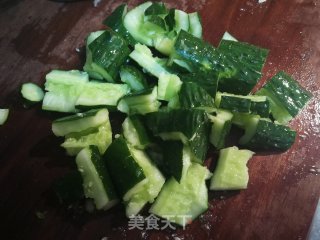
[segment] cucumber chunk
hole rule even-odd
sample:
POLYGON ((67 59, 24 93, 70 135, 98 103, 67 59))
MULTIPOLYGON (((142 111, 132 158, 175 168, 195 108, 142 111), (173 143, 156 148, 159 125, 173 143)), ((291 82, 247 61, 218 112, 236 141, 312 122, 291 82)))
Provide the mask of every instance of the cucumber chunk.
POLYGON ((27 100, 33 102, 38 102, 42 101, 44 96, 44 92, 39 86, 35 84, 30 82, 31 83, 25 83, 22 85, 21 92, 22 96, 27 100))
POLYGON ((125 83, 129 86, 132 91, 140 91, 148 88, 148 85, 145 77, 141 71, 135 67, 127 65, 125 65, 121 67, 120 71, 120 75, 121 81, 125 83))
POLYGON ((75 104, 77 108, 89 108, 106 107, 110 108, 116 107, 118 102, 120 98, 129 93, 129 89, 128 85, 124 84, 119 84, 100 82, 91 81, 86 83, 77 100, 75 104))
POLYGON ((119 137, 113 142, 104 155, 104 157, 113 180, 126 205, 126 215, 130 216, 138 214, 139 212, 147 202, 152 203, 160 191, 165 180, 159 170, 152 164, 150 160, 144 152, 133 148, 121 137, 119 137))
POLYGON ((126 118, 122 124, 123 134, 128 143, 137 148, 142 150, 144 149, 151 144, 151 141, 145 128, 143 124, 138 115, 134 115, 126 118))
POLYGON ((58 119, 52 122, 52 129, 53 133, 57 136, 64 136, 71 133, 80 132, 90 128, 94 128, 100 126, 100 125, 109 121, 109 113, 107 109, 100 109, 96 110, 91 110, 84 113, 80 113, 70 116, 58 119))
POLYGON ((161 73, 158 80, 158 94, 157 98, 160 100, 168 101, 172 99, 173 97, 177 95, 180 90, 182 83, 177 75, 171 74, 161 73))
POLYGON ((161 104, 157 99, 157 89, 156 85, 153 89, 149 89, 138 92, 133 93, 125 96, 119 101, 117 108, 120 111, 129 115, 137 114, 141 114, 143 115, 147 113, 159 111, 158 110, 161 104))
POLYGON ((73 156, 77 155, 82 149, 91 145, 94 145, 98 147, 100 154, 103 154, 111 143, 112 141, 112 132, 109 120, 105 122, 91 132, 87 133, 88 130, 93 130, 91 129, 85 130, 81 132, 74 134, 68 134, 65 139, 65 141, 60 145, 66 149, 68 155, 73 156))
POLYGON ((250 158, 253 156, 254 152, 247 150, 240 150, 236 146, 227 148, 220 150, 220 154, 216 168, 213 173, 211 180, 210 186, 210 190, 233 190, 246 189, 248 184, 249 178, 248 169, 246 165, 250 158))
POLYGON ((188 13, 190 26, 189 28, 189 32, 196 37, 201 38, 202 38, 202 27, 201 20, 200 16, 198 12, 188 13))
POLYGON ((178 183, 173 177, 168 180, 163 187, 159 195, 154 204, 150 208, 149 212, 166 219, 171 222, 184 226, 190 223, 194 219, 202 213, 208 208, 208 193, 205 181, 207 179, 210 177, 210 173, 207 168, 202 166, 198 164, 192 164, 189 168, 185 177, 178 183))
POLYGON ((259 95, 267 96, 270 102, 271 108, 271 112, 274 118, 280 123, 285 124, 298 114, 301 109, 305 106, 310 99, 311 99, 312 95, 301 87, 294 79, 284 72, 279 72, 266 83, 256 94, 259 95))
POLYGON ((7 120, 9 113, 9 109, 0 109, 0 125, 3 125, 7 120))
POLYGON ((151 74, 159 78, 161 73, 170 73, 159 63, 159 59, 152 56, 152 52, 151 51, 147 46, 139 44, 136 44, 134 50, 129 56, 135 61, 142 67, 151 74))
POLYGON ((106 210, 118 203, 117 195, 116 194, 108 172, 104 162, 100 156, 99 151, 97 147, 92 145, 80 151, 76 158, 77 167, 82 176, 83 180, 83 187, 86 198, 93 198, 97 209, 102 209, 106 210))

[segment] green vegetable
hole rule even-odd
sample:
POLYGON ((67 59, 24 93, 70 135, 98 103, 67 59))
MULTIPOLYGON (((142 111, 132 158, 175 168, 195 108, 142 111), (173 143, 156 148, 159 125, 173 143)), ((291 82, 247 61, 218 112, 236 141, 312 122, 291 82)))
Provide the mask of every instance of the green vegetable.
POLYGON ((226 76, 222 75, 219 80, 219 91, 224 92, 246 95, 251 91, 261 77, 261 71, 263 67, 266 60, 268 54, 268 50, 251 45, 247 43, 234 41, 222 40, 219 45, 218 50, 223 54, 229 59, 232 65, 236 71, 230 76, 226 76))
POLYGON ((33 83, 29 82, 31 83, 25 83, 22 85, 21 92, 22 96, 27 100, 33 102, 39 102, 43 100, 44 94, 43 90, 37 85, 33 83))
POLYGON ((65 140, 65 141, 60 145, 66 149, 68 155, 73 156, 77 155, 82 149, 91 145, 94 145, 98 147, 100 154, 103 154, 111 143, 112 141, 112 132, 111 128, 110 123, 111 122, 107 121, 106 122, 95 128, 90 128, 78 133, 73 133, 66 135, 65 140))
POLYGON ((218 92, 215 97, 215 103, 217 107, 223 109, 227 110, 232 111, 243 113, 250 113, 251 104, 251 100, 246 97, 247 96, 233 95, 235 94, 222 93, 218 92))
POLYGON ((254 153, 248 150, 240 150, 236 147, 228 147, 230 148, 221 149, 220 154, 216 168, 213 173, 213 175, 211 179, 210 190, 233 190, 246 189, 248 184, 249 178, 248 169, 246 165, 249 160, 253 155, 254 153))
POLYGON ((88 82, 89 78, 87 73, 76 70, 67 71, 57 70, 53 70, 46 75, 45 91, 49 91, 45 93, 42 105, 42 109, 45 110, 63 112, 76 112, 75 104, 86 83, 88 82))
POLYGON ((152 203, 159 193, 165 180, 159 170, 152 164, 150 160, 144 152, 133 148, 121 137, 119 137, 113 142, 104 155, 104 158, 106 162, 112 178, 118 191, 121 195, 126 205, 126 215, 129 216, 138 214, 139 212, 147 202, 152 203))
POLYGON ((179 100, 181 108, 210 107, 214 107, 214 101, 207 91, 195 82, 183 82, 181 89, 179 93, 179 100))
POLYGON ((230 132, 233 115, 232 113, 224 110, 216 110, 216 114, 215 116, 209 115, 209 119, 211 120, 213 124, 211 128, 210 139, 210 143, 214 145, 217 149, 219 149, 223 148, 225 144, 225 140, 229 133, 230 132))
POLYGON ((296 81, 284 72, 279 72, 264 85, 256 94, 259 95, 267 96, 270 102, 271 112, 274 118, 280 123, 285 124, 298 114, 301 109, 305 106, 310 99, 311 99, 312 95, 301 87, 296 81))
POLYGON ((97 147, 92 145, 80 151, 76 158, 77 167, 82 176, 83 180, 83 187, 86 198, 93 198, 97 209, 102 209, 106 210, 117 204, 118 200, 112 183, 108 172, 106 166, 104 162, 100 156, 99 151, 97 147))
POLYGON ((157 98, 160 100, 163 100, 168 101, 177 95, 181 87, 182 82, 180 80, 178 76, 173 74, 168 74, 162 73, 164 74, 160 74, 158 82, 158 94, 157 98))
POLYGON ((202 38, 202 27, 201 20, 200 16, 198 12, 188 13, 190 26, 189 28, 189 32, 196 37, 201 38, 202 38))
POLYGON ((134 115, 127 117, 122 124, 123 134, 128 143, 135 147, 139 149, 145 149, 149 144, 150 146, 151 142, 147 132, 143 124, 138 115, 134 115))
POLYGON ((139 44, 136 44, 133 52, 131 52, 130 57, 131 58, 135 61, 142 67, 151 74, 157 77, 159 77, 161 73, 170 73, 159 63, 159 59, 152 56, 152 52, 151 51, 147 46, 139 44))
POLYGON ((53 133, 57 136, 64 136, 71 133, 81 132, 87 129, 94 128, 95 128, 109 121, 109 114, 107 109, 100 109, 96 110, 91 110, 84 113, 78 113, 74 115, 58 119, 54 121, 53 120, 52 129, 53 133))
POLYGON ((180 140, 189 146, 193 155, 193 161, 201 163, 204 161, 207 153, 209 138, 209 122, 208 118, 206 114, 203 110, 195 109, 174 109, 170 110, 164 110, 152 113, 150 113, 145 116, 146 122, 147 127, 151 130, 154 135, 159 136, 164 140, 180 140))
POLYGON ((124 84, 117 84, 101 82, 89 81, 91 82, 86 83, 79 96, 75 104, 77 108, 88 108, 107 107, 110 109, 115 108, 120 98, 129 93, 129 89, 128 85, 124 84))
POLYGON ((127 43, 133 46, 136 44, 136 40, 133 38, 125 27, 124 24, 124 18, 127 13, 127 4, 120 4, 111 14, 111 15, 106 18, 103 22, 103 23, 114 31, 116 32, 127 41, 127 43))
POLYGON ((208 208, 208 193, 205 181, 207 179, 210 177, 210 173, 207 168, 202 166, 198 164, 192 164, 189 168, 185 177, 178 183, 173 177, 168 180, 162 189, 159 195, 154 204, 150 208, 149 212, 159 216, 177 224, 184 226, 190 223, 194 219, 202 213, 208 208))
POLYGON ((148 85, 145 77, 141 71, 135 67, 129 65, 125 65, 121 67, 120 71, 120 75, 121 81, 125 83, 129 86, 132 91, 140 91, 148 88, 148 85))
POLYGON ((6 121, 8 117, 9 113, 9 109, 0 109, 0 125, 3 125, 6 121))
POLYGON ((246 125, 246 130, 245 135, 241 138, 239 143, 247 148, 251 149, 264 150, 278 150, 283 151, 289 149, 295 141, 296 132, 288 127, 279 124, 273 123, 271 121, 260 119, 261 120, 246 125))

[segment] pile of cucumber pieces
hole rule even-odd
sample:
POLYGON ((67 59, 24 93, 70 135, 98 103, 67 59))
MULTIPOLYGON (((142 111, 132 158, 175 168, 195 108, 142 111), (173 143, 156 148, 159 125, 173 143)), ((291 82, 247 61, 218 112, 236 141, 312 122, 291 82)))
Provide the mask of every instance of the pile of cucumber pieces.
MULTIPOLYGON (((119 6, 104 22, 108 29, 90 33, 86 41, 86 60, 83 71, 73 70, 69 71, 53 70, 46 75, 45 94, 41 95, 41 90, 34 86, 32 97, 42 100, 42 109, 52 111, 73 113, 73 115, 55 120, 52 125, 53 134, 65 138, 63 145, 68 155, 75 156, 78 170, 57 181, 54 188, 62 202, 71 202, 85 197, 93 199, 97 209, 108 209, 120 202, 125 203, 127 217, 138 215, 147 203, 152 203, 149 212, 182 226, 188 224, 208 208, 208 192, 206 181, 211 178, 209 190, 237 190, 247 188, 249 178, 246 164, 255 151, 285 151, 294 143, 296 132, 286 125, 304 106, 311 97, 310 93, 301 88, 297 82, 284 72, 280 72, 273 77, 259 90, 252 95, 252 90, 261 77, 261 72, 268 54, 268 50, 238 41, 227 32, 217 48, 203 40, 201 21, 198 13, 189 13, 176 9, 169 9, 161 2, 146 2, 128 11, 125 4, 119 6), (239 141, 242 150, 235 146, 224 148, 232 125, 245 130, 239 141), (212 174, 204 164, 210 143, 220 153, 216 168, 212 174), (110 124, 109 111, 117 111, 127 114, 120 131, 115 133, 110 124)), ((29 99, 27 90, 23 95, 29 99)))

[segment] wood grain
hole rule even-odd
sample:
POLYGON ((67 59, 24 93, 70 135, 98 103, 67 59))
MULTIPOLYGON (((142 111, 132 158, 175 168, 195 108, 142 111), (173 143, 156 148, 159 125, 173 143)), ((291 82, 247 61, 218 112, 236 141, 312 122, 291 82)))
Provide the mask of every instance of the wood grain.
MULTIPOLYGON (((73 159, 66 157, 59 145, 60 140, 52 137, 50 121, 58 115, 42 112, 39 106, 28 110, 24 108, 19 93, 20 84, 29 81, 43 85, 45 74, 51 69, 79 69, 83 63, 83 51, 76 53, 76 48, 82 49, 86 35, 91 31, 101 29, 103 20, 121 1, 104 1, 95 9, 90 1, 82 1, 71 3, 61 3, 50 1, 24 0, 0 1, 0 108, 9 107, 11 111, 7 124, 0 127, 0 233, 1 239, 100 239, 104 237, 111 239, 173 239, 177 236, 181 239, 305 239, 308 231, 320 192, 320 180, 315 170, 320 168, 319 158, 320 102, 320 3, 316 0, 269 0, 261 5, 254 0, 238 0, 164 1, 173 6, 190 12, 200 11, 203 21, 205 39, 215 45, 226 30, 241 40, 270 49, 269 57, 264 69, 264 75, 257 87, 261 86, 268 78, 280 70, 284 70, 291 74, 300 84, 313 93, 314 97, 309 104, 289 125, 298 131, 298 136, 293 147, 285 153, 273 155, 257 155, 249 162, 250 182, 247 190, 239 192, 210 192, 210 205, 209 210, 185 229, 174 230, 150 231, 128 230, 128 223, 121 205, 107 212, 90 215, 79 207, 75 210, 69 210, 57 204, 49 188, 54 180, 74 167, 73 159), (45 213, 45 219, 37 219, 36 212, 45 213)), ((142 1, 128 1, 130 7, 142 1)), ((214 162, 217 158, 210 155, 214 162)))

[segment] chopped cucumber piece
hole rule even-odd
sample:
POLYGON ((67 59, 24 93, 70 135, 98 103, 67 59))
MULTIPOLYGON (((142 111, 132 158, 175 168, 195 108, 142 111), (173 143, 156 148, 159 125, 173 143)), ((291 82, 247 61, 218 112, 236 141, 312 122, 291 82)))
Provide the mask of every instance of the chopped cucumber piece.
POLYGON ((104 79, 110 82, 115 82, 118 73, 121 67, 127 59, 130 52, 126 41, 118 34, 110 30, 105 30, 101 35, 88 45, 92 57, 91 70, 98 73, 103 76, 104 79))
POLYGON ((118 137, 107 150, 104 156, 112 178, 126 205, 126 215, 130 216, 138 214, 139 212, 147 202, 152 203, 159 193, 165 180, 159 170, 152 164, 150 160, 144 152, 133 148, 121 137, 118 137))
POLYGON ((58 70, 53 70, 46 75, 46 79, 45 88, 46 92, 42 104, 42 109, 45 110, 63 112, 76 112, 75 105, 76 102, 85 85, 89 80, 88 74, 77 70, 66 71, 58 70))
POLYGON ((180 140, 189 146, 193 155, 193 161, 201 163, 204 161, 207 153, 209 141, 209 130, 210 124, 207 116, 205 111, 197 109, 171 109, 167 110, 163 110, 158 112, 150 113, 145 116, 146 120, 146 125, 151 131, 154 135, 159 136, 164 140, 180 140))
POLYGON ((222 40, 237 41, 239 41, 234 37, 228 32, 225 32, 222 38, 222 40))
POLYGON ((219 149, 223 148, 225 144, 225 140, 230 131, 233 115, 232 113, 224 110, 216 110, 216 116, 209 115, 209 119, 211 120, 213 124, 211 129, 210 138, 210 142, 218 149, 219 149))
POLYGON ((104 33, 104 30, 99 30, 101 31, 92 32, 87 36, 86 43, 86 60, 83 70, 88 73, 91 78, 98 80, 103 80, 103 76, 100 73, 96 72, 92 66, 92 53, 90 49, 89 48, 89 44, 90 44, 97 38, 102 34, 104 33))
POLYGON ((202 27, 201 20, 200 16, 198 12, 193 12, 195 13, 190 13, 188 14, 189 18, 190 27, 189 28, 189 32, 196 37, 201 38, 202 38, 202 27))
POLYGON ((160 2, 153 2, 152 5, 149 6, 145 11, 145 16, 149 16, 156 15, 164 17, 165 16, 168 14, 168 10, 165 5, 164 3, 160 2))
POLYGON ((213 173, 213 175, 211 179, 210 190, 233 190, 246 189, 248 184, 249 178, 248 169, 246 165, 250 158, 253 156, 254 152, 247 150, 240 150, 236 146, 227 148, 220 150, 220 154, 216 168, 213 173))
POLYGON ((124 18, 127 13, 127 4, 121 4, 113 11, 111 15, 106 18, 103 22, 103 23, 114 31, 116 32, 128 42, 128 44, 132 45, 133 47, 136 43, 136 40, 133 38, 125 27, 124 24, 124 18))
POLYGON ((149 1, 139 5, 127 13, 124 18, 124 26, 133 37, 133 38, 139 42, 147 45, 148 46, 152 46, 153 44, 152 38, 149 37, 143 29, 144 19, 144 15, 145 11, 153 4, 149 1))
POLYGON ((3 125, 6 121, 8 117, 9 113, 9 109, 0 109, 0 125, 3 125))
POLYGON ((170 101, 173 97, 177 95, 179 91, 182 84, 182 83, 177 75, 171 74, 161 73, 163 74, 160 74, 158 82, 158 94, 157 98, 160 100, 170 101))
POLYGON ((136 91, 140 91, 148 88, 148 85, 145 77, 141 71, 135 67, 127 65, 125 65, 121 67, 120 71, 120 75, 121 81, 125 83, 129 86, 131 90, 136 91))
POLYGON ((44 95, 44 91, 37 85, 33 83, 25 83, 22 85, 21 92, 22 96, 27 100, 33 102, 39 102, 43 100, 44 95))
POLYGON ((246 126, 246 131, 245 135, 241 138, 239 143, 246 147, 251 149, 264 150, 278 150, 283 151, 289 149, 295 141, 296 132, 288 127, 278 124, 272 122, 264 119, 260 119, 257 123, 246 126))
POLYGON ((172 141, 164 141, 162 145, 163 153, 163 155, 164 167, 170 176, 172 176, 179 182, 186 176, 188 169, 191 164, 192 155, 189 147, 185 145, 180 141, 174 141, 170 140, 172 141))
POLYGON ((256 94, 258 95, 267 96, 270 102, 271 112, 274 118, 280 123, 285 124, 298 114, 300 110, 304 107, 307 102, 311 99, 312 95, 301 87, 296 81, 284 72, 279 72, 264 85, 256 94))
POLYGON ((147 46, 139 44, 135 44, 135 49, 129 56, 135 61, 142 67, 151 74, 157 77, 159 77, 161 73, 168 73, 168 71, 159 63, 158 59, 152 56, 152 52, 151 51, 147 46))
POLYGON ((181 108, 189 108, 208 107, 214 107, 214 101, 207 91, 198 84, 195 82, 183 82, 179 94, 179 101, 181 108))
POLYGON ((96 110, 91 110, 84 113, 78 113, 74 115, 58 119, 52 122, 52 129, 53 133, 57 136, 64 136, 68 134, 73 133, 80 132, 90 128, 95 128, 109 121, 109 113, 107 109, 100 109, 96 110))
POLYGON ((113 107, 117 106, 117 104, 120 98, 129 93, 129 89, 128 85, 124 84, 119 84, 100 82, 91 81, 86 83, 77 100, 75 104, 77 108, 90 107, 113 107))
POLYGON ((131 116, 130 116, 125 119, 122 125, 123 130, 123 134, 128 143, 135 147, 139 149, 145 149, 149 144, 150 146, 151 142, 147 132, 142 122, 139 117, 140 116, 135 115, 131 116))
POLYGON ((210 72, 197 72, 193 73, 181 74, 179 75, 180 79, 184 82, 192 82, 197 84, 207 91, 208 94, 210 94, 210 96, 215 97, 217 91, 218 85, 218 74, 212 71, 208 71, 210 72))
POLYGON ((244 96, 218 92, 215 97, 215 103, 218 108, 222 108, 223 109, 232 111, 236 112, 245 113, 250 113, 251 104, 251 100, 244 96))
POLYGON ((118 203, 118 199, 116 194, 108 172, 104 162, 100 155, 97 147, 92 145, 80 151, 76 158, 77 167, 82 176, 83 180, 83 187, 86 198, 92 198, 94 201, 97 209, 102 209, 106 210, 118 203))
POLYGON ((130 115, 137 114, 141 114, 143 115, 147 113, 159 111, 158 110, 161 104, 157 99, 157 89, 156 85, 153 89, 149 89, 127 95, 122 98, 119 102, 117 107, 119 111, 126 113, 130 115))
POLYGON ((171 222, 184 226, 190 223, 194 219, 202 213, 208 208, 208 193, 205 181, 207 179, 210 177, 210 173, 207 168, 202 166, 198 164, 192 164, 189 168, 185 177, 178 183, 173 177, 168 180, 162 189, 159 195, 154 204, 150 208, 149 212, 166 219, 171 222))
POLYGON ((178 32, 181 30, 188 31, 189 29, 189 17, 187 13, 181 10, 175 9, 174 15, 175 25, 174 29, 178 32))
POLYGON ((68 155, 73 156, 77 155, 82 149, 91 145, 94 145, 98 147, 100 154, 103 154, 111 143, 112 141, 112 132, 109 120, 105 122, 95 129, 93 133, 87 133, 88 130, 85 130, 76 134, 69 134, 67 135, 65 141, 60 145, 66 149, 68 155))
POLYGON ((268 54, 268 50, 251 45, 247 43, 234 41, 225 40, 221 40, 219 45, 218 50, 223 54, 229 59, 229 63, 236 71, 230 76, 221 76, 219 80, 219 90, 222 92, 226 92, 245 95, 249 93, 257 83, 261 76, 261 71, 263 67, 266 60, 268 54))

